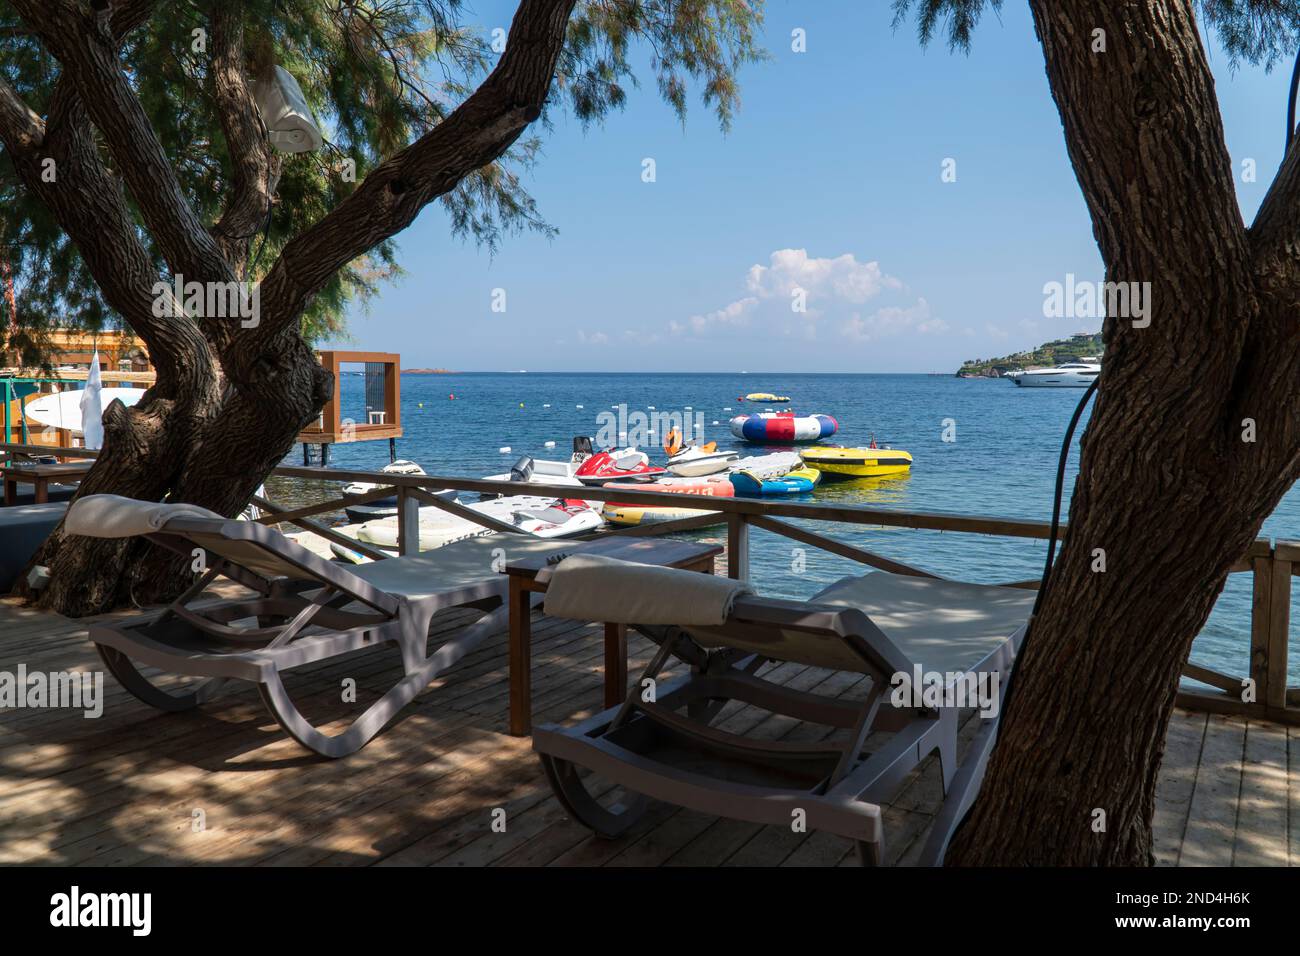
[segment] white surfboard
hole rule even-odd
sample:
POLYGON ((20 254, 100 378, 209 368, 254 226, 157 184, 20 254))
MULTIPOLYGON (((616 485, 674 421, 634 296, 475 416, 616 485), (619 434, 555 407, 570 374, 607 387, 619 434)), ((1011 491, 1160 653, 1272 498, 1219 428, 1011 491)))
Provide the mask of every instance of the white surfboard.
MULTIPOLYGON (((78 389, 42 395, 24 405, 24 412, 29 421, 49 427, 67 429, 78 432, 82 431, 82 418, 80 404, 85 389, 78 389)), ((137 388, 107 387, 101 389, 101 406, 106 409, 113 400, 118 399, 128 406, 136 405, 146 390, 137 388)))

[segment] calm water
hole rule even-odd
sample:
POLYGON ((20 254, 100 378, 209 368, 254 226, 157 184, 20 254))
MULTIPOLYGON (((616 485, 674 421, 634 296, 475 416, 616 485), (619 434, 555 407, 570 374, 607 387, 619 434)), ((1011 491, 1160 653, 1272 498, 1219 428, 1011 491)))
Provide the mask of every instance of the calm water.
MULTIPOLYGON (((430 474, 476 477, 503 472, 522 453, 539 458, 568 458, 573 435, 596 435, 602 422, 598 415, 624 403, 629 411, 702 413, 705 437, 724 447, 750 448, 732 437, 726 422, 733 415, 756 407, 736 401, 738 396, 763 390, 791 396, 797 412, 832 414, 841 426, 833 441, 865 445, 871 438, 910 451, 916 459, 910 477, 824 484, 805 500, 861 503, 890 508, 1050 520, 1055 464, 1065 428, 1082 389, 1021 389, 1004 380, 968 380, 928 375, 828 375, 483 373, 402 376, 402 417, 405 437, 398 441, 398 456, 419 462, 430 474), (948 419, 957 440, 943 441, 948 419)), ((1040 575, 1047 543, 975 535, 823 524, 815 530, 945 575, 980 583, 1025 579, 1040 575)), ((802 549, 803 570, 794 572, 797 543, 757 530, 752 537, 752 575, 759 590, 774 595, 805 598, 843 575, 862 572, 855 563, 813 549, 802 549)), ((1193 660, 1231 674, 1248 674, 1250 575, 1234 574, 1193 651, 1193 660)), ((331 452, 331 466, 377 469, 387 462, 387 441, 338 445, 331 452)), ((1263 529, 1267 536, 1300 538, 1300 494, 1293 489, 1263 529)), ((345 376, 343 416, 365 422, 363 379, 345 376)), ((270 493, 290 501, 315 498, 319 489, 282 481, 270 493)), ((1300 679, 1300 652, 1291 651, 1291 683, 1300 679)), ((1077 436, 1066 487, 1066 508, 1077 462, 1077 436)), ((299 449, 285 463, 301 463, 299 449)))

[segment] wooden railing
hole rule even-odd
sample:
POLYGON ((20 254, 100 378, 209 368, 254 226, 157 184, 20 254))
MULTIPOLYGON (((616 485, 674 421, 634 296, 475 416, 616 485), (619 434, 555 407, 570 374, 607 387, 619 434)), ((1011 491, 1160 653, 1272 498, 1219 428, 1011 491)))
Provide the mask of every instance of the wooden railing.
MULTIPOLYGON (((701 514, 654 524, 596 532, 587 537, 660 535, 726 525, 728 575, 742 580, 749 577, 749 537, 753 527, 883 571, 926 577, 939 575, 790 523, 794 520, 917 529, 1017 538, 1046 539, 1051 532, 1049 523, 1019 519, 892 510, 864 506, 689 495, 658 492, 434 476, 403 476, 379 472, 281 465, 272 475, 330 483, 369 482, 378 486, 362 496, 340 496, 291 510, 262 497, 253 500, 265 513, 258 521, 268 524, 288 523, 379 561, 390 555, 313 519, 345 507, 395 495, 398 501, 398 554, 410 554, 419 550, 419 507, 429 505, 496 532, 521 533, 520 529, 430 493, 444 489, 488 495, 527 495, 699 509, 701 514)), ((1180 706, 1220 713, 1259 717, 1300 725, 1300 687, 1288 687, 1288 648, 1292 577, 1300 575, 1300 542, 1257 539, 1230 572, 1253 575, 1249 676, 1232 676, 1189 662, 1184 666, 1184 676, 1214 689, 1180 688, 1177 699, 1180 706)), ((49 455, 45 446, 0 445, 0 452, 49 455)), ((57 449, 60 457, 94 457, 96 452, 83 449, 57 449)), ((1037 589, 1036 579, 1003 582, 1004 586, 1037 589)))

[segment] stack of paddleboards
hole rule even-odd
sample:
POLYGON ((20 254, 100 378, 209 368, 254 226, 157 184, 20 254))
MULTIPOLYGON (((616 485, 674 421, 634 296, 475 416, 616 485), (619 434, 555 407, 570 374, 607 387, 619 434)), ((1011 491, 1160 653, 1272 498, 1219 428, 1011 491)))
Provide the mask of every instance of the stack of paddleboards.
POLYGON ((750 497, 761 497, 800 494, 811 492, 821 478, 819 472, 806 466, 800 455, 792 452, 782 452, 740 459, 733 463, 729 476, 735 494, 750 497))

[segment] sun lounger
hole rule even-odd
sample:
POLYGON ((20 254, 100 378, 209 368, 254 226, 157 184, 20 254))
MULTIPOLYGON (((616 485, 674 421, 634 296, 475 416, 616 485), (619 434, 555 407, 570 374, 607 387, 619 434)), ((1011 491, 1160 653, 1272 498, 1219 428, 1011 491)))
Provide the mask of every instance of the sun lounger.
POLYGON ((73 503, 65 526, 69 533, 118 538, 137 534, 201 562, 206 571, 159 616, 91 625, 89 633, 110 671, 136 697, 163 711, 181 711, 196 707, 229 679, 253 682, 276 720, 297 742, 323 756, 342 757, 359 750, 436 677, 506 623, 507 578, 500 572, 507 562, 538 552, 572 551, 581 545, 543 541, 523 535, 496 535, 468 540, 417 555, 349 567, 323 559, 263 524, 228 519, 185 505, 161 505, 105 496, 88 496, 73 503), (330 736, 315 728, 294 705, 281 677, 288 670, 384 644, 397 645, 405 675, 340 733, 330 736), (430 654, 427 647, 430 623, 435 614, 447 608, 473 608, 484 614, 430 654), (258 592, 256 596, 197 608, 195 602, 220 575, 258 592), (177 692, 141 672, 142 666, 206 681, 177 692))
MULTIPOLYGON (((723 625, 690 621, 691 610, 678 605, 681 624, 667 628, 640 628, 659 643, 659 650, 623 703, 568 728, 550 724, 534 731, 534 745, 557 797, 573 817, 603 837, 620 836, 645 811, 647 797, 703 812, 757 823, 828 831, 856 841, 862 863, 882 863, 885 845, 882 808, 921 761, 937 751, 946 799, 940 822, 948 831, 932 838, 925 851, 937 862, 979 783, 996 719, 988 720, 977 746, 968 747, 973 764, 957 767, 959 707, 893 700, 896 683, 911 689, 917 672, 947 675, 937 689, 951 689, 982 674, 990 686, 996 673, 1003 690, 1034 599, 1029 591, 877 572, 836 582, 806 603, 736 593, 723 625), (737 701, 825 728, 821 737, 768 741, 711 724, 728 701, 737 701), (758 674, 765 661, 790 662, 863 675, 862 691, 849 701, 785 687, 758 674), (689 664, 689 674, 659 683, 651 700, 645 700, 647 681, 658 681, 670 654, 689 664), (622 788, 623 803, 593 796, 593 776, 622 788), (956 776, 966 791, 951 790, 956 776)), ((581 593, 601 586, 599 569, 571 578, 566 593, 567 613, 580 619, 581 593)), ((674 597, 658 569, 655 588, 668 608, 674 597)), ((554 594, 568 571, 561 562, 550 585, 554 594)))

